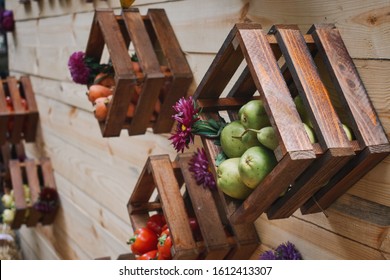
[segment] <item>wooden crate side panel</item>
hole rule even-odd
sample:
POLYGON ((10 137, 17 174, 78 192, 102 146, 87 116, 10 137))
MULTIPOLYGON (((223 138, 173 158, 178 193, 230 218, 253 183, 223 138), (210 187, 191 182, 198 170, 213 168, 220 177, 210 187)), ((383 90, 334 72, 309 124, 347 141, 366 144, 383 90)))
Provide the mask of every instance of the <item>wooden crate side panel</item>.
POLYGON ((30 199, 31 207, 29 207, 29 214, 25 223, 28 227, 32 227, 37 225, 42 216, 43 215, 32 206, 38 201, 40 190, 40 182, 38 176, 38 167, 35 162, 34 160, 28 159, 29 160, 25 160, 25 166, 27 178, 27 184, 30 190, 30 199))
POLYGON ((217 208, 213 199, 211 191, 197 184, 190 171, 189 170, 189 163, 193 154, 188 153, 184 155, 179 155, 177 159, 179 163, 185 179, 186 188, 190 196, 192 205, 201 231, 206 252, 205 255, 205 259, 224 259, 230 249, 221 219, 217 208))
POLYGON ((198 253, 196 249, 196 245, 189 224, 189 220, 185 208, 184 202, 179 189, 172 167, 171 162, 168 156, 154 156, 150 158, 150 168, 152 172, 154 180, 156 184, 162 205, 163 211, 167 221, 167 224, 170 229, 173 245, 175 251, 173 255, 175 259, 192 259, 197 257, 198 253), (169 201, 175 201, 175 203, 166 203, 169 201))
POLYGON ((20 141, 22 138, 23 125, 25 116, 25 111, 21 103, 21 97, 20 92, 18 86, 18 82, 15 77, 9 76, 11 77, 7 77, 7 82, 10 98, 11 96, 12 103, 14 110, 12 114, 12 122, 11 126, 10 139, 9 139, 12 143, 16 143, 20 141))
POLYGON ((18 229, 23 223, 25 219, 25 214, 27 207, 23 185, 24 184, 22 174, 21 166, 18 160, 10 160, 9 163, 10 174, 11 178, 12 188, 14 192, 15 207, 16 209, 14 221, 11 225, 11 229, 18 229))
POLYGON ((280 159, 287 153, 295 154, 295 158, 303 157, 314 158, 314 154, 310 154, 312 151, 312 146, 293 103, 292 98, 275 59, 271 48, 266 37, 263 33, 261 28, 255 28, 246 30, 239 28, 239 36, 242 48, 246 58, 248 66, 258 90, 264 103, 264 105, 271 122, 279 135, 281 154, 276 156, 280 159))
POLYGON ((3 86, 3 82, 1 82, 0 87, 0 145, 2 145, 6 142, 8 130, 8 118, 9 112, 7 108, 6 101, 6 97, 3 86))
POLYGON ((23 135, 26 142, 33 142, 35 141, 38 124, 39 114, 36 102, 32 85, 30 80, 28 76, 20 76, 20 83, 24 93, 28 108, 25 119, 23 135))

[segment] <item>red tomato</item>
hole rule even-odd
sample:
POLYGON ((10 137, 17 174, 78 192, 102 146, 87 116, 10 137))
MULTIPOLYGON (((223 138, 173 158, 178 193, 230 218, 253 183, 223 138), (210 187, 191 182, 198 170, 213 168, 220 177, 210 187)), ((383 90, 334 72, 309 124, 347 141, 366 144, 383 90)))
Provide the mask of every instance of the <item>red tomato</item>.
POLYGON ((131 249, 133 253, 137 255, 141 255, 150 251, 155 250, 157 249, 158 237, 156 233, 149 229, 145 227, 138 229, 135 231, 135 235, 127 242, 130 246, 131 249))
POLYGON ((169 229, 165 229, 161 234, 158 240, 158 246, 157 244, 158 254, 158 260, 168 260, 172 259, 171 249, 172 245, 172 240, 170 234, 169 229))
POLYGON ((162 227, 167 223, 163 214, 153 214, 155 215, 150 216, 148 220, 146 225, 147 227, 148 228, 152 230, 157 234, 159 235, 162 231, 162 227))
POLYGON ((157 256, 158 250, 154 250, 147 252, 136 258, 136 260, 153 260, 157 259, 157 256))

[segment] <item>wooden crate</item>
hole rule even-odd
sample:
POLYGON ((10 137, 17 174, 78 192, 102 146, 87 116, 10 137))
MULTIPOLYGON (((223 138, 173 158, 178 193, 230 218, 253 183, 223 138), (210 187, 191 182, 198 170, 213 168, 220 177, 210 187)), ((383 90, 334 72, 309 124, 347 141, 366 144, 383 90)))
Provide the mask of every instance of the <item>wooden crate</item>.
POLYGON ((14 143, 17 143, 24 139, 27 142, 33 142, 35 141, 39 115, 32 86, 28 76, 23 76, 18 80, 14 77, 8 77, 2 81, 0 88, 0 145, 3 145, 7 141, 14 143), (10 100, 13 106, 13 111, 10 111, 7 105, 7 100, 10 100), (24 102, 28 105, 27 111, 23 104, 24 102))
POLYGON ((121 15, 115 15, 111 9, 104 9, 96 10, 94 17, 86 50, 86 56, 101 60, 104 48, 106 45, 115 73, 115 88, 106 120, 99 123, 103 137, 118 137, 122 129, 127 129, 130 136, 145 133, 148 127, 152 127, 154 133, 166 133, 171 131, 174 122, 171 117, 174 112, 172 107, 181 96, 186 96, 193 78, 192 72, 182 51, 164 9, 149 9, 147 15, 142 16, 137 8, 122 10, 121 15), (132 118, 127 118, 126 113, 134 94, 135 87, 142 79, 142 90, 132 118), (134 72, 129 51, 130 42, 132 43, 144 76, 140 79, 134 72), (153 119, 154 106, 159 99, 161 103, 160 113, 153 119), (161 66, 167 66, 170 71, 169 75, 161 71, 161 66), (159 94, 164 86, 166 91, 164 94, 159 94))
POLYGON ((4 189, 5 192, 9 192, 11 189, 12 184, 11 181, 9 168, 9 164, 10 160, 15 160, 24 161, 26 157, 25 152, 24 145, 21 143, 14 144, 7 142, 5 144, 1 145, 0 160, 0 183, 1 181, 0 187, 4 189))
POLYGON ((16 209, 14 221, 11 225, 11 229, 18 229, 22 224, 26 224, 26 226, 31 227, 35 226, 39 223, 46 225, 53 223, 57 210, 50 213, 42 213, 33 208, 32 205, 38 200, 40 191, 43 186, 56 189, 56 186, 50 160, 47 158, 43 158, 38 162, 31 159, 27 159, 22 162, 18 160, 10 160, 9 165, 12 187, 14 193, 15 205, 16 209), (23 184, 27 184, 30 190, 30 199, 31 203, 28 207, 26 200, 23 184))
MULTIPOLYGON (((279 145, 274 151, 278 164, 245 201, 234 200, 222 194, 230 221, 234 223, 252 222, 263 213, 267 213, 268 219, 287 218, 303 205, 303 213, 315 212, 326 208, 389 153, 389 143, 360 78, 336 28, 331 25, 314 25, 307 34, 303 35, 295 25, 276 25, 266 34, 258 23, 236 24, 229 34, 197 89, 194 98, 203 111, 202 119, 218 118, 221 111, 228 111, 230 120, 235 119, 237 110, 249 100, 259 98, 264 102, 266 111, 272 125, 278 133, 279 145), (329 93, 322 80, 315 59, 317 53, 322 56, 335 85, 336 89, 357 140, 349 141, 343 129, 338 114, 330 98, 329 93), (297 94, 301 96, 319 141, 315 144, 310 143, 292 98, 297 94), (230 90, 222 97, 224 90, 243 61, 246 63, 241 74, 230 90), (286 189, 290 189, 284 196, 280 196, 286 189)), ((212 140, 201 138, 211 163, 221 150, 212 140)), ((212 171, 216 172, 215 164, 212 171)))
POLYGON ((156 211, 162 211, 165 217, 172 236, 173 246, 173 259, 249 259, 259 244, 258 236, 253 224, 240 225, 236 226, 228 223, 225 213, 219 211, 216 193, 197 185, 188 169, 191 154, 180 154, 172 163, 168 155, 150 156, 147 161, 127 205, 133 230, 145 226, 147 219, 156 211), (203 240, 199 242, 195 240, 190 228, 188 214, 193 211, 198 222, 203 240), (231 237, 226 234, 226 229, 231 232, 231 237), (155 199, 152 194, 158 195, 155 199))

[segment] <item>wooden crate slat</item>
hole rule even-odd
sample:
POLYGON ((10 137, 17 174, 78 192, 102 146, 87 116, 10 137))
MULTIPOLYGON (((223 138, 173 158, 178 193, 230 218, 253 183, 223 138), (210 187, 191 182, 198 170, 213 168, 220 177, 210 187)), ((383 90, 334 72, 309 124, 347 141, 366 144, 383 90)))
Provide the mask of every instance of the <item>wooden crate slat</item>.
POLYGON ((177 159, 181 167, 185 180, 186 188, 190 196, 195 215, 200 226, 204 244, 207 252, 206 253, 205 259, 223 259, 231 249, 227 241, 227 237, 222 223, 219 217, 218 210, 213 199, 211 191, 200 186, 196 182, 188 168, 190 160, 192 156, 191 154, 180 154, 177 159))
POLYGON ((112 100, 108 111, 108 115, 105 123, 101 125, 103 135, 108 136, 119 136, 124 122, 126 118, 126 113, 134 91, 133 87, 135 83, 135 77, 130 57, 127 50, 125 41, 120 31, 120 27, 112 10, 100 10, 96 12, 97 22, 100 28, 103 38, 108 50, 115 72, 116 85, 112 100))
POLYGON ((24 92, 25 98, 28 105, 28 111, 25 118, 24 128, 23 135, 26 142, 34 142, 36 137, 36 133, 38 125, 39 114, 36 102, 32 85, 30 80, 28 76, 21 76, 19 80, 24 92))
MULTIPOLYGON (((38 168, 34 160, 30 159, 26 159, 24 163, 26 171, 27 179, 27 184, 30 190, 30 197, 31 205, 33 205, 38 201, 40 190, 40 184, 38 176, 38 168)), ((33 207, 30 206, 28 209, 29 213, 25 223, 28 227, 34 226, 38 223, 42 216, 42 214, 33 207)))
POLYGON ((3 86, 3 83, 1 83, 0 88, 0 145, 4 144, 6 142, 8 130, 8 118, 9 112, 7 108, 6 101, 6 97, 3 86))
POLYGON ((292 157, 298 158, 302 156, 314 157, 313 149, 301 121, 281 72, 273 55, 272 50, 265 35, 263 33, 261 28, 243 29, 239 27, 238 30, 241 46, 247 61, 255 83, 260 92, 262 92, 262 98, 271 122, 279 135, 281 140, 280 143, 281 154, 276 156, 280 159, 286 153, 298 153, 292 157))
POLYGON ((25 199, 23 184, 24 184, 22 177, 22 173, 20 164, 18 160, 9 160, 9 167, 10 171, 13 190, 14 194, 15 206, 16 210, 14 220, 10 227, 13 229, 18 229, 23 223, 25 219, 25 214, 27 206, 25 199))
POLYGON ((176 251, 174 255, 176 259, 191 259, 197 257, 198 253, 195 249, 196 245, 189 224, 189 220, 185 210, 184 202, 180 193, 178 184, 175 179, 170 160, 168 155, 163 156, 151 156, 149 162, 153 177, 157 187, 168 226, 170 230, 173 244, 176 251), (168 201, 175 201, 175 203, 163 203, 168 201))
POLYGON ((301 207, 302 214, 308 214, 320 212, 328 208, 333 202, 347 191, 352 186, 356 183, 366 174, 380 162, 386 158, 390 152, 387 145, 381 145, 389 151, 385 154, 381 148, 376 154, 375 149, 368 147, 361 152, 355 157, 342 169, 333 177, 327 185, 323 187, 309 200, 301 207))
POLYGON ((267 211, 267 217, 270 219, 288 218, 308 200, 313 196, 315 192, 323 186, 350 160, 352 156, 346 157, 333 156, 330 149, 326 153, 313 162, 294 184, 292 188, 283 196, 274 203, 267 211))
MULTIPOLYGON (((237 31, 237 27, 234 27, 228 35, 209 68, 202 80, 198 86, 194 94, 194 99, 200 99, 215 98, 219 97, 239 66, 243 59, 243 55, 239 48, 237 48, 236 35, 237 31)), ((245 28, 242 24, 240 28, 245 28)))
POLYGON ((163 133, 171 130, 174 121, 171 116, 175 113, 172 107, 180 97, 187 96, 187 92, 193 79, 192 71, 187 61, 167 16, 165 10, 161 9, 149 9, 147 15, 153 27, 155 34, 173 77, 171 83, 169 92, 165 94, 161 110, 153 127, 153 131, 156 133, 163 133))
POLYGON ((98 61, 100 61, 101 57, 102 56, 105 44, 103 35, 98 22, 98 18, 97 13, 102 10, 98 9, 95 13, 92 22, 90 33, 89 35, 85 53, 87 57, 91 57, 97 60, 98 61))
POLYGON ((324 25, 313 25, 309 31, 312 35, 326 65, 341 101, 351 121, 351 125, 354 133, 360 145, 364 151, 360 153, 357 159, 351 160, 348 165, 335 176, 327 186, 323 188, 310 200, 301 209, 302 213, 313 213, 321 211, 328 208, 332 203, 351 187, 365 174, 374 167, 390 153, 390 145, 376 112, 371 102, 361 79, 341 37, 339 32, 334 25, 322 24, 324 25))
POLYGON ((340 155, 349 155, 353 154, 352 148, 342 127, 342 125, 332 105, 326 89, 322 82, 314 62, 303 36, 297 26, 293 25, 275 25, 276 37, 299 92, 310 116, 318 138, 324 150, 329 148, 340 152, 340 155))
POLYGON ((18 142, 22 139, 21 135, 22 135, 24 119, 25 115, 25 111, 21 104, 21 98, 20 93, 18 87, 18 83, 15 77, 7 77, 7 82, 9 93, 11 97, 14 110, 12 114, 12 123, 13 121, 12 129, 10 137, 10 141, 14 143, 18 142))
POLYGON ((129 129, 128 128, 129 135, 144 134, 151 120, 144 116, 152 116, 154 109, 154 105, 157 101, 164 82, 164 76, 160 69, 160 65, 152 45, 142 18, 137 8, 123 11, 123 16, 129 35, 132 40, 141 68, 146 78, 143 84, 142 89, 129 129))

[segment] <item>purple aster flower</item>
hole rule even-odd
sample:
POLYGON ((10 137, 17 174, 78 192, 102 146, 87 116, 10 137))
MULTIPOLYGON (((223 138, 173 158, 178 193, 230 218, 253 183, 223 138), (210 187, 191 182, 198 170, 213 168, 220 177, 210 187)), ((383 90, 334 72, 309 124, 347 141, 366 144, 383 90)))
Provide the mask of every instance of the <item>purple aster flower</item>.
POLYGON ((38 201, 34 204, 34 208, 38 211, 45 213, 50 213, 54 211, 57 207, 58 206, 59 198, 57 191, 55 189, 47 187, 44 187, 41 191, 39 195, 38 201))
POLYGON ((273 251, 271 250, 269 250, 260 255, 259 259, 262 260, 276 260, 276 257, 273 251))
POLYGON ((75 83, 82 84, 88 84, 90 75, 90 70, 86 63, 85 62, 85 53, 81 51, 77 51, 79 52, 74 52, 70 57, 68 62, 68 66, 73 80, 75 83))
POLYGON ((177 125, 175 131, 169 139, 176 150, 183 152, 184 148, 188 148, 189 143, 194 143, 193 125, 199 120, 199 108, 197 108, 193 99, 191 95, 188 99, 183 98, 185 97, 180 98, 178 102, 172 108, 177 112, 172 117, 177 121, 177 125))
POLYGON ((9 32, 13 31, 14 29, 15 23, 14 18, 13 11, 9 10, 3 10, 1 14, 1 27, 4 31, 9 32))
POLYGON ((275 249, 275 255, 277 259, 282 260, 302 260, 302 257, 300 253, 296 248, 294 244, 290 242, 285 242, 287 243, 281 244, 275 249))
POLYGON ((189 163, 189 170, 192 172, 195 179, 198 185, 202 185, 207 188, 214 190, 216 189, 216 183, 214 179, 214 177, 210 170, 208 161, 205 150, 203 148, 201 149, 197 149, 197 150, 196 154, 195 152, 189 163))

